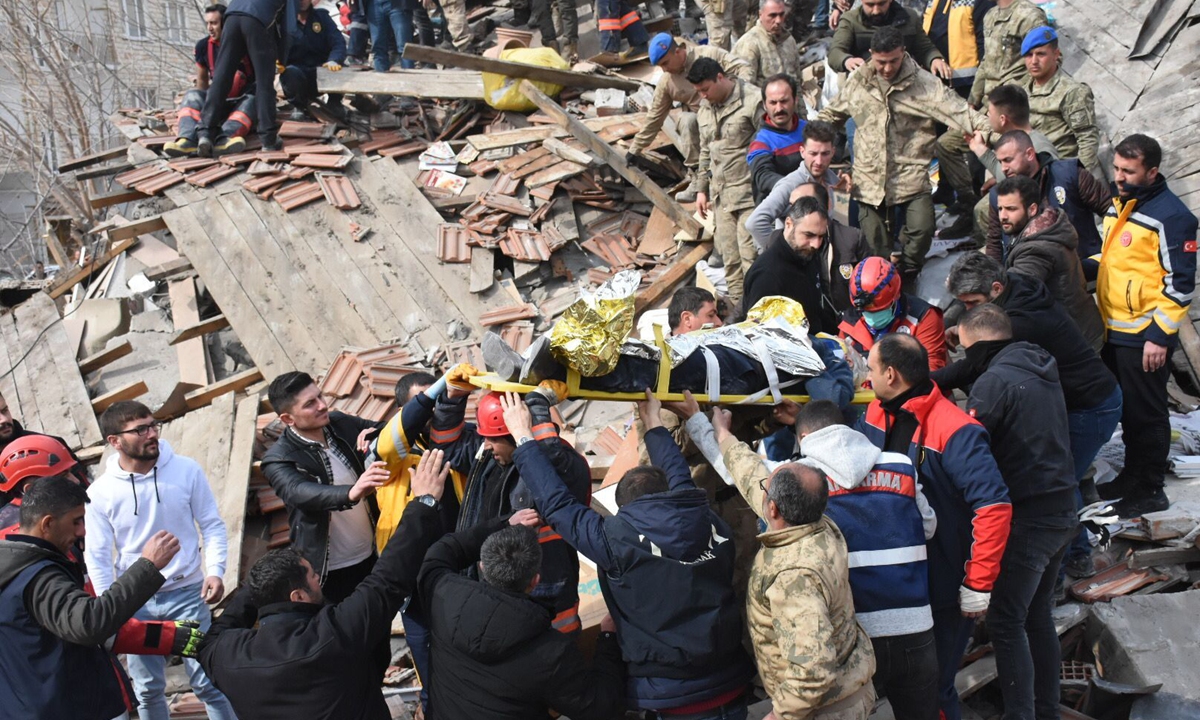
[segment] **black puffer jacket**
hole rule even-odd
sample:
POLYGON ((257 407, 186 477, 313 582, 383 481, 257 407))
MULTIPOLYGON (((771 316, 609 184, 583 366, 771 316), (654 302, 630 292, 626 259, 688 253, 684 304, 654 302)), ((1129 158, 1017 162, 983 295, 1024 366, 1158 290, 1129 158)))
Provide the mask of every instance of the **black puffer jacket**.
POLYGON ((1006 258, 1007 269, 1036 278, 1044 283, 1053 298, 1063 305, 1094 350, 1099 350, 1104 340, 1104 325, 1095 301, 1088 291, 1081 262, 1077 254, 1078 236, 1075 229, 1064 212, 1054 208, 1047 208, 1030 220, 1027 226, 1014 240, 1006 258))
MULTIPOLYGON (((288 429, 262 459, 262 470, 273 489, 288 509, 292 545, 313 567, 324 581, 327 572, 330 513, 351 508, 354 504, 349 499, 350 486, 335 486, 321 450, 297 437, 288 429)), ((334 443, 351 464, 356 478, 364 472, 364 456, 356 450, 357 437, 362 430, 377 427, 373 422, 338 412, 331 412, 329 428, 334 443)), ((367 499, 372 525, 378 518, 378 508, 372 495, 367 499)))
POLYGON ((532 720, 549 717, 549 709, 577 720, 613 720, 620 714, 624 692, 623 669, 615 636, 599 637, 591 670, 571 637, 552 629, 549 611, 526 595, 507 592, 459 574, 479 559, 481 545, 490 534, 506 526, 503 520, 492 520, 467 531, 446 536, 428 551, 418 581, 419 594, 429 615, 433 651, 430 704, 430 720, 532 720))

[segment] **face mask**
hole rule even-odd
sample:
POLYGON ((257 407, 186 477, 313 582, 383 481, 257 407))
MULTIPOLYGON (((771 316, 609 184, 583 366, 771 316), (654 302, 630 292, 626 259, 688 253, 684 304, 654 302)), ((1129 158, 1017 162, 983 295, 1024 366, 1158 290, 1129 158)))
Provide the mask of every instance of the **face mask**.
POLYGON ((863 311, 863 317, 868 325, 875 330, 886 328, 891 324, 895 316, 894 305, 881 310, 873 311, 863 311))

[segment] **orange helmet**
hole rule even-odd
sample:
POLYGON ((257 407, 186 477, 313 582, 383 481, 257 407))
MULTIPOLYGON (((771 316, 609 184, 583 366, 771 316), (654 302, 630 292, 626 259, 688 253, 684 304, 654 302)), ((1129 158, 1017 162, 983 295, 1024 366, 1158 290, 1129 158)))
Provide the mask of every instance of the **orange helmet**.
POLYGON ((883 258, 871 256, 861 261, 854 269, 849 280, 849 295, 855 307, 861 311, 877 311, 891 306, 901 294, 901 279, 893 264, 883 258))
POLYGON ((34 478, 42 478, 62 474, 74 468, 77 463, 68 450, 61 442, 49 436, 33 434, 24 436, 8 444, 0 455, 0 491, 10 492, 23 480, 34 478))
POLYGON ((487 438, 504 437, 510 435, 504 419, 499 393, 489 392, 481 397, 477 405, 476 416, 477 431, 480 436, 487 438))

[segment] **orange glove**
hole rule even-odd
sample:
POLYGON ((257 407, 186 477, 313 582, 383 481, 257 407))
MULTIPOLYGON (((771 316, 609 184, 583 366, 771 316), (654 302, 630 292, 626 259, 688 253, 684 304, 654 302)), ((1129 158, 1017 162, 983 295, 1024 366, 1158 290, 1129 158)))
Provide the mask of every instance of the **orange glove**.
POLYGON ((549 401, 551 405, 555 405, 561 402, 567 398, 569 391, 566 383, 558 380, 543 380, 538 384, 536 392, 544 396, 549 401))
POLYGON ((451 369, 446 375, 447 384, 456 390, 469 392, 473 391, 476 387, 468 380, 472 377, 479 375, 480 371, 472 365, 468 363, 460 363, 451 369))

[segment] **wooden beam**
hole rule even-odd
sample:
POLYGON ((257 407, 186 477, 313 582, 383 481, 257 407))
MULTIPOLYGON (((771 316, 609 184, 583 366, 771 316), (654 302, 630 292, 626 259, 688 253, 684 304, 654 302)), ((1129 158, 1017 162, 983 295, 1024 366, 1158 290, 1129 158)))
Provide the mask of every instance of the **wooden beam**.
POLYGON ((262 376, 261 371, 255 367, 189 393, 185 397, 185 401, 189 409, 194 410, 208 405, 216 398, 227 393, 240 391, 261 380, 262 376))
POLYGON ((47 231, 45 235, 47 247, 54 261, 61 268, 68 267, 70 263, 69 258, 62 244, 62 239, 61 235, 69 235, 69 223, 52 222, 47 224, 47 231), (61 232, 64 227, 66 232, 61 232))
POLYGON ((92 209, 98 209, 102 208, 134 201, 151 197, 141 192, 133 189, 125 189, 109 195, 90 198, 89 204, 92 209))
MULTIPOLYGON (((570 133, 565 129, 556 125, 545 124, 490 133, 471 135, 466 138, 477 150, 481 151, 543 141, 549 138, 567 137, 570 133)), ((598 132, 609 127, 630 122, 643 125, 647 117, 645 113, 630 114, 591 118, 587 118, 582 121, 583 125, 590 130, 598 132)))
POLYGON ((1196 386, 1200 388, 1200 335, 1197 331, 1190 317, 1185 315, 1184 320, 1181 324, 1178 334, 1180 343, 1180 347, 1183 351, 1189 375, 1196 386))
POLYGON ((100 396, 92 400, 93 411, 98 415, 117 402, 134 399, 148 392, 148 387, 144 381, 139 380, 100 396))
POLYGON ((406 95, 418 98, 464 99, 483 100, 484 92, 481 74, 473 71, 459 70, 403 70, 380 73, 345 71, 333 72, 319 67, 316 73, 319 93, 344 93, 406 95))
POLYGON ((1129 559, 1128 564, 1131 569, 1143 569, 1167 565, 1191 563, 1200 561, 1200 548, 1194 547, 1179 548, 1171 547, 1164 547, 1135 551, 1129 559))
POLYGON ((588 166, 595 164, 595 158, 583 151, 569 145, 557 138, 548 138, 543 143, 544 148, 561 158, 581 165, 588 166))
POLYGON ((81 172, 77 172, 73 177, 77 180, 82 181, 106 176, 115 175, 134 168, 133 164, 127 162, 124 162, 113 165, 108 165, 81 172))
POLYGON ((58 166, 58 172, 63 173, 121 157, 125 156, 128 149, 126 145, 114 148, 78 158, 68 160, 58 166))
POLYGON ((194 269, 190 260, 185 257, 181 257, 153 267, 146 270, 144 273, 147 279, 156 282, 186 271, 194 269))
POLYGON ((106 252, 56 282, 49 292, 50 298, 57 298, 68 292, 77 284, 88 278, 94 273, 104 268, 107 263, 137 242, 137 238, 128 238, 116 243, 106 252))
POLYGON ((675 262, 669 266, 666 272, 653 282, 650 286, 638 293, 635 299, 635 315, 639 315, 648 308, 658 302, 665 297, 694 270, 697 263, 708 255, 712 249, 711 243, 701 243, 691 246, 688 252, 677 258, 675 262))
POLYGON ((642 86, 640 82, 621 77, 576 72, 495 59, 411 43, 405 46, 403 54, 404 59, 497 74, 513 78, 521 78, 546 82, 565 87, 575 87, 587 89, 615 88, 631 92, 637 92, 642 86))
POLYGON ((177 331, 168 344, 172 346, 190 339, 197 338, 224 328, 229 326, 229 320, 222 314, 221 314, 183 328, 177 331))
POLYGON ((157 215, 137 220, 109 229, 108 234, 109 238, 114 241, 168 229, 161 215, 157 215))
POLYGON ((132 346, 128 339, 113 347, 87 357, 79 361, 79 367, 81 375, 86 375, 112 363, 116 360, 132 353, 132 346))
POLYGON ((561 127, 565 128, 599 158, 606 163, 647 197, 653 205, 663 211, 678 226, 696 238, 702 237, 702 226, 692 215, 642 172, 628 164, 623 155, 576 119, 568 114, 553 100, 527 80, 522 80, 520 86, 521 92, 561 127))

